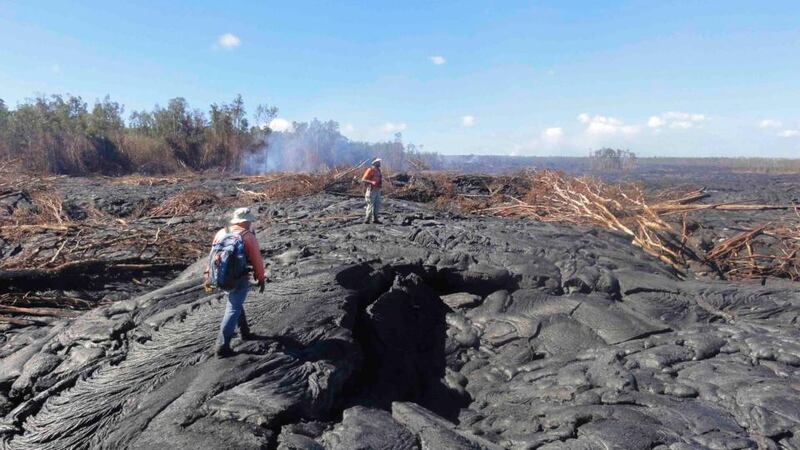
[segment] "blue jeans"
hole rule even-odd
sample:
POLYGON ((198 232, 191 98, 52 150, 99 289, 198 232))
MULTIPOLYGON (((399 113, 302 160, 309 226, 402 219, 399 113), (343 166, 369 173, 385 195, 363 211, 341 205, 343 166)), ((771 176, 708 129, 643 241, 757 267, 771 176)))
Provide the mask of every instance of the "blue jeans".
POLYGON ((381 189, 372 190, 371 187, 366 189, 365 196, 366 205, 365 214, 365 220, 368 221, 372 220, 377 221, 381 206, 381 189))
POLYGON ((228 299, 224 315, 220 326, 220 330, 218 340, 218 344, 224 346, 228 346, 232 338, 240 317, 244 311, 244 302, 247 296, 249 289, 249 281, 245 277, 234 289, 228 292, 228 299))

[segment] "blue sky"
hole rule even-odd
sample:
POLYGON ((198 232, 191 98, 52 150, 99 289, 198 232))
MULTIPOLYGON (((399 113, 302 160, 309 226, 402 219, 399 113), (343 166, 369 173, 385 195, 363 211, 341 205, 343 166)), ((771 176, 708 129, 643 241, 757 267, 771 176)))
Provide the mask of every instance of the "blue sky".
POLYGON ((350 139, 389 140, 395 131, 402 131, 404 139, 445 154, 585 155, 589 149, 607 145, 628 148, 641 155, 684 156, 767 156, 800 157, 800 3, 796 1, 498 1, 310 2, 0 1, 0 98, 12 105, 39 93, 71 93, 92 101, 108 94, 130 111, 164 103, 179 95, 201 109, 241 93, 252 111, 258 102, 279 106, 281 120, 335 119, 350 139))

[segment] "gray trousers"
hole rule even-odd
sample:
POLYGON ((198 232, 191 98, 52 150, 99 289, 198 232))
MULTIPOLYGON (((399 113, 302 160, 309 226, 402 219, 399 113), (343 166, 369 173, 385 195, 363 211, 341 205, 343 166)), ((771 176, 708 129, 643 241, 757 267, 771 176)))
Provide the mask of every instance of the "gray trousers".
POLYGON ((378 216, 381 204, 381 190, 372 190, 371 188, 367 188, 365 195, 366 206, 365 215, 365 221, 378 220, 378 216))

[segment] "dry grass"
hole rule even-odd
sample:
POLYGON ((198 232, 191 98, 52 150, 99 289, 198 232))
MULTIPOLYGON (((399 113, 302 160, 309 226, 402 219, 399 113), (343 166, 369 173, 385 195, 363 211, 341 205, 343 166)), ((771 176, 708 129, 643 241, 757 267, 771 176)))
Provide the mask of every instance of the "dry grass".
POLYGON ((154 174, 166 174, 175 172, 181 169, 181 167, 174 157, 172 151, 168 145, 160 139, 133 133, 123 133, 119 138, 118 145, 123 154, 128 157, 134 167, 143 173, 154 174))

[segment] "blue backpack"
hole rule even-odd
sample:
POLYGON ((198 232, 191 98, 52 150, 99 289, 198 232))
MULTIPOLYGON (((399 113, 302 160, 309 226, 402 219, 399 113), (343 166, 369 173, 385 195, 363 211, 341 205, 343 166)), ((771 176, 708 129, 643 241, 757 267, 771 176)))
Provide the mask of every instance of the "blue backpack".
POLYGON ((226 290, 230 290, 236 288, 243 278, 247 276, 247 260, 244 247, 243 234, 249 232, 229 232, 226 227, 226 234, 216 243, 212 247, 209 257, 208 265, 209 269, 209 281, 212 287, 226 290))

